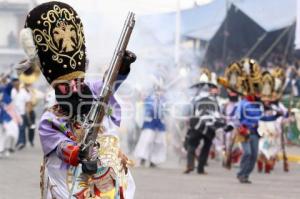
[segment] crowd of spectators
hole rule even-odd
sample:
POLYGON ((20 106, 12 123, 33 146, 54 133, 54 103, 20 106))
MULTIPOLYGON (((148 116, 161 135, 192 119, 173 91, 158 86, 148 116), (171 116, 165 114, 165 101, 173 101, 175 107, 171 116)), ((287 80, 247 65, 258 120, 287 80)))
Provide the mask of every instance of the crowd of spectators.
POLYGON ((34 144, 35 124, 35 113, 33 109, 33 101, 34 96, 33 91, 30 84, 21 84, 19 79, 8 75, 0 75, 0 159, 8 157, 13 153, 18 150, 23 150, 28 142, 33 148, 34 144))

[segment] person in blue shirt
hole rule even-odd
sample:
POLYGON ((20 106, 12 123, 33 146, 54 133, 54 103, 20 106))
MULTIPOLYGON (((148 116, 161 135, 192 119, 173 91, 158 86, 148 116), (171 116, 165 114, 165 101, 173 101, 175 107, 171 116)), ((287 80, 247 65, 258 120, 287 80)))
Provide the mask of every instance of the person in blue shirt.
POLYGON ((236 112, 239 123, 238 129, 239 135, 243 138, 242 141, 243 154, 241 159, 239 172, 237 173, 237 177, 240 183, 251 183, 249 177, 255 166, 257 158, 258 150, 259 135, 257 130, 259 121, 262 116, 263 111, 263 107, 260 99, 261 85, 261 74, 260 67, 255 60, 251 59, 243 59, 241 62, 241 67, 243 71, 243 76, 239 78, 243 79, 242 80, 240 85, 243 91, 247 95, 243 96, 243 99, 239 103, 236 112))
POLYGON ((6 156, 6 157, 10 155, 11 152, 14 152, 15 148, 15 146, 18 136, 18 126, 15 117, 17 116, 16 115, 11 104, 12 101, 11 96, 11 90, 12 90, 15 79, 14 79, 10 81, 8 77, 4 77, 1 82, 0 89, 0 97, 1 95, 0 104, 0 123, 2 127, 2 130, 0 134, 0 157, 6 156))
POLYGON ((1 79, 0 91, 2 95, 2 97, 1 101, 5 104, 10 104, 12 100, 11 97, 11 92, 13 88, 14 82, 17 80, 15 79, 11 79, 8 77, 3 77, 2 81, 1 79))
POLYGON ((167 154, 166 133, 166 127, 164 122, 163 113, 163 107, 165 100, 162 94, 162 90, 159 86, 155 86, 154 92, 147 97, 144 102, 144 121, 141 134, 138 142, 134 152, 135 156, 141 160, 141 164, 143 167, 148 160, 150 163, 150 167, 155 167, 159 164, 163 163, 166 159, 167 154))

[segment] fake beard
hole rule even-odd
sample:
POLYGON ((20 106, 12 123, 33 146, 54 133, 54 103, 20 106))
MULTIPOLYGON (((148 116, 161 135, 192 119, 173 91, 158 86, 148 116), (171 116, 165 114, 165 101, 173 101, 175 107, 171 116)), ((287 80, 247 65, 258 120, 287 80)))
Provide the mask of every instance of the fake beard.
POLYGON ((72 118, 76 116, 83 116, 87 114, 90 110, 92 103, 94 99, 91 91, 88 86, 84 84, 81 89, 80 87, 81 92, 73 92, 70 94, 64 95, 59 89, 55 89, 55 91, 56 99, 60 107, 64 113, 68 116, 72 118))
POLYGON ((232 102, 237 102, 239 98, 239 96, 237 95, 232 96, 234 95, 228 95, 229 100, 232 102))

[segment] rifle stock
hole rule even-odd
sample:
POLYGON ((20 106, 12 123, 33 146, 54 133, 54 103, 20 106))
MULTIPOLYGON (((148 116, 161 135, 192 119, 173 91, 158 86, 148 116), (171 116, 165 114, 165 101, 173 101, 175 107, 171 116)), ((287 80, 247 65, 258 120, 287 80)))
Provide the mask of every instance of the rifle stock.
MULTIPOLYGON (((289 171, 289 167, 287 155, 285 144, 284 130, 282 127, 281 139, 281 143, 283 158, 283 168, 285 172, 288 172, 289 171)), ((293 95, 293 91, 291 91, 289 98, 288 117, 289 116, 290 118, 291 112, 291 111, 293 104, 293 100, 294 96, 293 95)))
POLYGON ((232 160, 232 153, 233 147, 236 141, 237 132, 234 131, 234 134, 231 140, 230 146, 229 147, 227 151, 226 152, 225 160, 224 163, 224 167, 230 170, 232 165, 231 166, 232 160))
POLYGON ((284 132, 282 128, 281 137, 281 143, 283 158, 283 168, 285 172, 288 172, 289 171, 289 167, 287 155, 285 145, 285 143, 284 132))

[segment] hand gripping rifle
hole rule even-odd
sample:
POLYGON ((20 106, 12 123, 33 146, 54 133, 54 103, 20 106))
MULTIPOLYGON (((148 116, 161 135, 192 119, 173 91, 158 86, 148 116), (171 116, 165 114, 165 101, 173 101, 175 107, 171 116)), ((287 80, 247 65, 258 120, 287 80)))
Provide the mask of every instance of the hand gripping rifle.
POLYGON ((109 68, 106 74, 104 79, 104 83, 99 96, 94 101, 89 112, 86 117, 82 126, 84 132, 84 136, 80 145, 81 151, 85 151, 85 160, 92 160, 92 151, 97 139, 98 134, 101 130, 101 124, 106 113, 108 109, 108 103, 111 96, 113 92, 112 91, 115 82, 122 63, 125 52, 135 24, 135 13, 130 12, 127 17, 121 34, 117 45, 115 49, 114 54, 110 63, 109 68))

